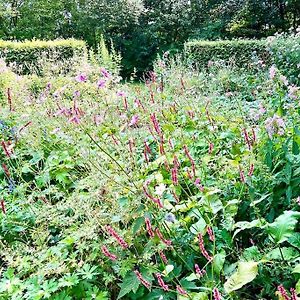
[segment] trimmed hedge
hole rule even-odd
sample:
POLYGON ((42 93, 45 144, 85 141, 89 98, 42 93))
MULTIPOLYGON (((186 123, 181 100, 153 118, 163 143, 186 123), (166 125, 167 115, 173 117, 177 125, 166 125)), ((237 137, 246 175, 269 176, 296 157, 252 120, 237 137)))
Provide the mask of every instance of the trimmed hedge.
POLYGON ((243 67, 244 66, 246 67, 253 59, 253 57, 257 57, 265 61, 269 60, 269 52, 267 49, 265 40, 224 40, 220 41, 193 41, 185 43, 185 49, 188 56, 188 59, 200 67, 207 67, 209 61, 219 60, 230 61, 234 61, 236 65, 243 67))
POLYGON ((32 70, 39 71, 39 64, 41 59, 57 60, 61 61, 70 59, 77 55, 81 55, 85 53, 86 49, 86 45, 84 41, 70 39, 67 40, 62 40, 46 41, 38 40, 19 42, 10 41, 6 41, 0 40, 0 57, 4 58, 5 62, 9 65, 10 64, 15 64, 16 66, 15 70, 19 73, 24 74, 30 74, 32 70))
POLYGON ((254 58, 262 60, 268 66, 275 64, 284 74, 288 76, 291 81, 296 83, 300 81, 300 35, 296 36, 283 36, 272 37, 260 40, 234 40, 212 41, 193 41, 185 43, 185 51, 188 63, 195 65, 200 68, 207 68, 209 61, 221 60, 226 62, 233 61, 238 66, 247 68, 250 62, 251 64, 254 58))

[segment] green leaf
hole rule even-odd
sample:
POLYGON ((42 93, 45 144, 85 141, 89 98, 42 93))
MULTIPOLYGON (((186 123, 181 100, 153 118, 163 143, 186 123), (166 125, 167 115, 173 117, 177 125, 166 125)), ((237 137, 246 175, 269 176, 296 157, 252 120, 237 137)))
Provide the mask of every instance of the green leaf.
POLYGON ((223 267, 225 260, 226 254, 224 253, 219 253, 215 255, 212 263, 213 269, 218 275, 219 275, 223 268, 223 267))
POLYGON ((236 229, 233 235, 233 238, 240 232, 246 229, 249 229, 257 227, 261 227, 262 224, 260 220, 256 219, 251 222, 244 221, 238 222, 234 225, 234 228, 239 228, 237 229, 236 229))
POLYGON ((274 249, 271 251, 267 253, 266 258, 269 260, 290 260, 299 256, 299 251, 291 247, 284 247, 280 249, 278 248, 274 249))
POLYGON ((121 289, 120 291, 117 299, 121 299, 124 296, 132 291, 137 291, 138 288, 140 283, 136 276, 133 272, 129 272, 123 280, 123 281, 120 285, 121 289))
POLYGON ((250 262, 239 262, 237 271, 228 279, 224 285, 225 291, 228 293, 239 289, 245 285, 253 280, 254 280, 258 273, 258 262, 252 261, 248 261, 250 262))
POLYGON ((207 224, 206 223, 204 219, 202 218, 200 218, 197 222, 190 227, 190 232, 196 235, 196 234, 201 233, 203 234, 205 230, 207 224))
POLYGON ((300 233, 296 232, 294 233, 289 237, 288 242, 293 246, 297 248, 300 248, 300 233))
POLYGON ((208 298, 207 294, 203 292, 198 292, 200 293, 189 293, 189 297, 186 297, 182 295, 178 295, 177 300, 184 300, 188 299, 199 300, 208 300, 208 298))
POLYGON ((294 268, 292 272, 293 273, 300 273, 300 264, 297 264, 294 268))
POLYGON ((285 241, 290 237, 291 237, 294 232, 294 229, 297 223, 297 218, 299 218, 300 216, 300 212, 290 211, 286 211, 281 215, 272 223, 267 226, 267 232, 274 238, 276 243, 281 243, 285 241))
POLYGON ((132 228, 132 232, 134 235, 139 231, 141 227, 144 223, 145 221, 144 217, 140 217, 136 219, 133 224, 132 228))

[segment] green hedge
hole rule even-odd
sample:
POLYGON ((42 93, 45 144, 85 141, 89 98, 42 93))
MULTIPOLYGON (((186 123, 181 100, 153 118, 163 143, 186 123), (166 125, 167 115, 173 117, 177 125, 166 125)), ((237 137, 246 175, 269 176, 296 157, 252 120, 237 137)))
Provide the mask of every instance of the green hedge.
POLYGON ((300 81, 300 36, 283 36, 272 37, 260 40, 234 40, 212 41, 193 41, 185 43, 185 51, 188 63, 195 65, 200 68, 204 68, 208 66, 209 61, 222 60, 227 62, 232 60, 238 66, 247 68, 249 64, 253 62, 253 59, 262 59, 267 66, 274 64, 282 71, 282 73, 288 76, 290 80, 296 83, 300 81))
POLYGON ((225 40, 221 41, 193 41, 185 43, 185 49, 188 56, 188 60, 196 64, 200 67, 206 67, 209 61, 219 60, 230 61, 234 61, 236 65, 241 66, 247 66, 249 62, 253 61, 253 57, 257 57, 265 61, 269 59, 269 53, 266 46, 266 42, 263 40, 225 40))
POLYGON ((66 40, 43 41, 39 40, 27 41, 22 42, 6 41, 0 40, 0 57, 4 58, 5 62, 9 65, 10 64, 16 65, 15 70, 22 74, 30 74, 33 70, 38 72, 41 59, 58 60, 56 61, 68 60, 72 58, 77 55, 82 55, 86 50, 86 45, 84 41, 82 41, 71 39, 66 40))

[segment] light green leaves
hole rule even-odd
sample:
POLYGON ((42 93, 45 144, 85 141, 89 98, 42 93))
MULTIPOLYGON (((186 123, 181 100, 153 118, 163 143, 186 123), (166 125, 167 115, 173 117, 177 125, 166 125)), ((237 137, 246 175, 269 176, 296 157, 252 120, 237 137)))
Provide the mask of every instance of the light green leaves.
POLYGON ((133 272, 129 272, 120 285, 121 289, 120 291, 117 299, 120 299, 132 291, 135 293, 137 290, 139 286, 139 281, 136 276, 133 272))
POLYGON ((253 280, 254 280, 258 273, 258 262, 250 261, 248 262, 239 262, 237 271, 228 279, 224 285, 225 291, 228 293, 239 289, 245 285, 253 280))
POLYGON ((291 237, 294 232, 294 229, 298 221, 297 220, 300 216, 300 212, 290 211, 286 211, 281 215, 272 223, 267 226, 267 231, 272 238, 274 239, 277 244, 279 244, 285 241, 290 237, 291 237))

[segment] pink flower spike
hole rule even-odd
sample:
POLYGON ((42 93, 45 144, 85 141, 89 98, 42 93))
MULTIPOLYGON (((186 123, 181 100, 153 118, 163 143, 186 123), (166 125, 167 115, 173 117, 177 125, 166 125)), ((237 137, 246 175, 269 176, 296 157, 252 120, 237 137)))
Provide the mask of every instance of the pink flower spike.
POLYGON ((254 165, 253 162, 250 166, 248 176, 251 177, 252 177, 254 170, 254 165))
POLYGON ((166 240, 163 236, 159 229, 157 227, 155 231, 157 235, 162 242, 168 246, 171 246, 172 242, 171 240, 166 240))
POLYGON ((5 204, 4 200, 1 200, 0 203, 3 214, 6 214, 6 211, 5 204))
POLYGON ((176 186, 179 184, 178 179, 178 171, 176 167, 174 168, 172 168, 171 171, 171 175, 173 184, 176 186))
POLYGON ((104 244, 101 248, 102 253, 107 257, 112 260, 115 261, 117 258, 117 256, 109 252, 109 251, 105 245, 104 244))
POLYGON ((168 263, 168 261, 164 253, 162 252, 164 251, 159 251, 159 254, 163 262, 167 265, 168 263))
POLYGON ((291 295, 291 300, 297 300, 297 296, 296 292, 294 288, 292 288, 290 289, 291 295))
POLYGON ((176 290, 177 290, 179 294, 186 296, 189 294, 184 290, 183 289, 183 288, 178 285, 176 286, 176 290))
POLYGON ((213 234, 213 229, 211 227, 207 227, 207 232, 209 236, 209 239, 213 242, 215 239, 214 232, 213 234))
POLYGON ((126 97, 126 93, 123 91, 118 91, 117 94, 117 96, 122 97, 126 97))
POLYGON ((290 298, 287 294, 287 292, 283 286, 282 284, 278 286, 277 289, 279 293, 284 300, 290 300, 290 298))
POLYGON ((201 233, 198 234, 199 247, 202 254, 209 262, 212 261, 213 258, 209 255, 204 246, 204 242, 203 237, 201 233))
POLYGON ((167 284, 164 283, 166 282, 164 282, 160 273, 157 273, 155 274, 158 280, 158 282, 161 288, 166 291, 169 291, 169 288, 167 284))
POLYGON ((146 288, 150 290, 151 285, 148 281, 144 279, 142 275, 139 271, 135 270, 134 272, 136 275, 138 279, 146 288))
POLYGON ((114 237, 119 244, 123 249, 127 249, 128 248, 128 244, 123 240, 123 238, 118 235, 118 234, 111 226, 107 225, 106 228, 107 232, 113 237, 114 237))
POLYGON ((145 220, 146 228, 148 233, 151 238, 153 238, 155 235, 152 229, 152 227, 150 219, 146 217, 145 220))
POLYGON ((214 300, 221 300, 222 298, 220 293, 218 289, 215 287, 213 290, 213 294, 214 300))
POLYGON ((139 120, 139 116, 138 115, 134 115, 131 120, 129 124, 130 128, 132 126, 136 126, 137 125, 139 120))
POLYGON ((212 154, 214 148, 214 144, 210 142, 209 145, 209 149, 208 153, 211 154, 212 154))

